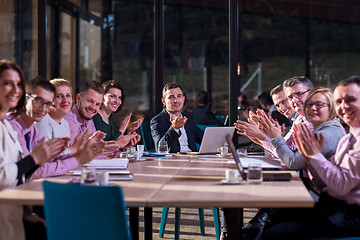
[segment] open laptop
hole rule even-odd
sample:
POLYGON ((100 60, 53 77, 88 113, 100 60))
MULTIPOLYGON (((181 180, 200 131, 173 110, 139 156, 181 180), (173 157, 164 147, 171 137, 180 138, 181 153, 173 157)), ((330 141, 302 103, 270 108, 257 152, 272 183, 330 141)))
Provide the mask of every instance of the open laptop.
POLYGON ((208 154, 214 154, 218 153, 217 150, 220 147, 224 146, 224 143, 226 143, 226 139, 225 136, 228 135, 233 136, 234 130, 235 132, 235 127, 207 127, 205 130, 199 152, 191 152, 188 154, 199 154, 203 155, 208 154))
MULTIPOLYGON (((233 143, 231 135, 227 134, 229 135, 226 135, 226 139, 229 145, 229 148, 233 156, 237 167, 243 180, 246 180, 246 174, 240 160, 235 147, 233 143)), ((263 171, 263 180, 266 181, 289 181, 293 178, 292 177, 290 173, 264 173, 263 171)))

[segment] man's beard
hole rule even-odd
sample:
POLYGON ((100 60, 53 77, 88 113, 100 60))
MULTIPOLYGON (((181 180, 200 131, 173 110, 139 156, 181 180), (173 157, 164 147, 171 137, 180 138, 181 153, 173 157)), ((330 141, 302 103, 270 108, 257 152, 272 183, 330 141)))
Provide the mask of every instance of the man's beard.
POLYGON ((82 104, 80 102, 78 110, 80 116, 84 119, 88 121, 92 119, 95 114, 91 117, 90 118, 88 117, 84 114, 84 110, 82 110, 86 108, 82 108, 82 104))

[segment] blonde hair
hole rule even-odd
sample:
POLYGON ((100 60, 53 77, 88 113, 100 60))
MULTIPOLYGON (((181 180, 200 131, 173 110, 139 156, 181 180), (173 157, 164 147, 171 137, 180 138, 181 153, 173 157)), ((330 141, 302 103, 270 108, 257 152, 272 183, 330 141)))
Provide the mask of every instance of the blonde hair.
POLYGON ((304 114, 307 119, 307 110, 306 106, 311 97, 319 93, 325 96, 328 102, 329 106, 329 120, 333 119, 336 116, 334 99, 333 95, 333 91, 331 89, 323 87, 317 87, 310 91, 310 92, 305 101, 304 106, 304 114))
POLYGON ((50 79, 50 83, 56 88, 60 86, 68 86, 72 91, 72 88, 70 82, 68 80, 61 78, 56 78, 51 80, 50 79))

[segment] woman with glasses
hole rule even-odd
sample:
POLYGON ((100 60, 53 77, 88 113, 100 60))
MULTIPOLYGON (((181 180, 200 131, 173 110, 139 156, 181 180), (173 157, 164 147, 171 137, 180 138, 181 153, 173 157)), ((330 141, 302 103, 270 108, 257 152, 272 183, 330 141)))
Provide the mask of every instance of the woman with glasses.
MULTIPOLYGON (((335 154, 339 140, 345 135, 345 131, 339 120, 336 116, 334 103, 333 92, 327 88, 319 87, 311 90, 304 102, 303 111, 306 120, 309 121, 313 126, 313 133, 321 133, 324 137, 324 144, 321 153, 330 161, 331 157, 335 154)), ((281 129, 279 124, 266 118, 262 118, 262 124, 264 128, 278 130, 275 132, 267 131, 271 138, 272 143, 276 149, 278 155, 288 168, 292 170, 300 170, 301 175, 304 168, 304 175, 302 178, 310 193, 317 202, 321 191, 316 186, 321 186, 321 182, 319 178, 308 173, 305 163, 306 161, 305 157, 297 150, 293 151, 284 140, 281 136, 281 129), (276 129, 273 125, 277 125, 276 129)), ((275 219, 279 218, 281 219, 288 216, 286 212, 280 211, 280 213, 275 209, 261 209, 259 213, 247 224, 245 230, 244 228, 242 239, 259 239, 265 224, 270 221, 270 223, 275 219), (258 218, 266 212, 266 218, 264 221, 258 218)))
POLYGON ((113 113, 118 113, 123 105, 125 97, 123 89, 118 83, 113 80, 108 80, 102 84, 103 89, 104 87, 105 93, 104 98, 98 114, 93 117, 93 121, 95 126, 97 130, 101 130, 102 132, 106 133, 105 141, 116 140, 120 135, 125 133, 129 134, 134 131, 138 129, 143 121, 143 117, 129 124, 131 117, 131 113, 121 122, 118 130, 114 129, 113 118, 113 113))
MULTIPOLYGON (((336 116, 332 91, 328 88, 318 87, 311 91, 305 100, 303 110, 305 118, 313 125, 313 132, 322 133, 325 139, 325 143, 322 152, 327 159, 330 159, 332 155, 334 155, 338 141, 345 135, 345 131, 339 120, 336 116)), ((305 167, 305 158, 299 153, 301 152, 291 150, 281 137, 273 137, 272 142, 276 148, 279 156, 289 169, 299 170, 305 167)), ((265 119, 264 124, 266 127, 273 123, 269 120, 265 119)))

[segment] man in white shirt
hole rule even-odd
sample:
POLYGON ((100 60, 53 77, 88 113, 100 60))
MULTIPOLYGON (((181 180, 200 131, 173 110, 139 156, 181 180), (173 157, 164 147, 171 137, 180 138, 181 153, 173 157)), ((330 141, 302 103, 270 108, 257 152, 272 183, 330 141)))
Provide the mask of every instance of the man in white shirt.
POLYGON ((155 145, 157 151, 159 141, 166 141, 168 145, 170 153, 197 151, 196 143, 201 144, 203 135, 203 131, 197 127, 195 123, 188 119, 187 115, 181 112, 185 102, 185 98, 182 87, 176 83, 169 83, 164 86, 162 101, 164 108, 161 112, 150 121, 151 132, 155 145))

